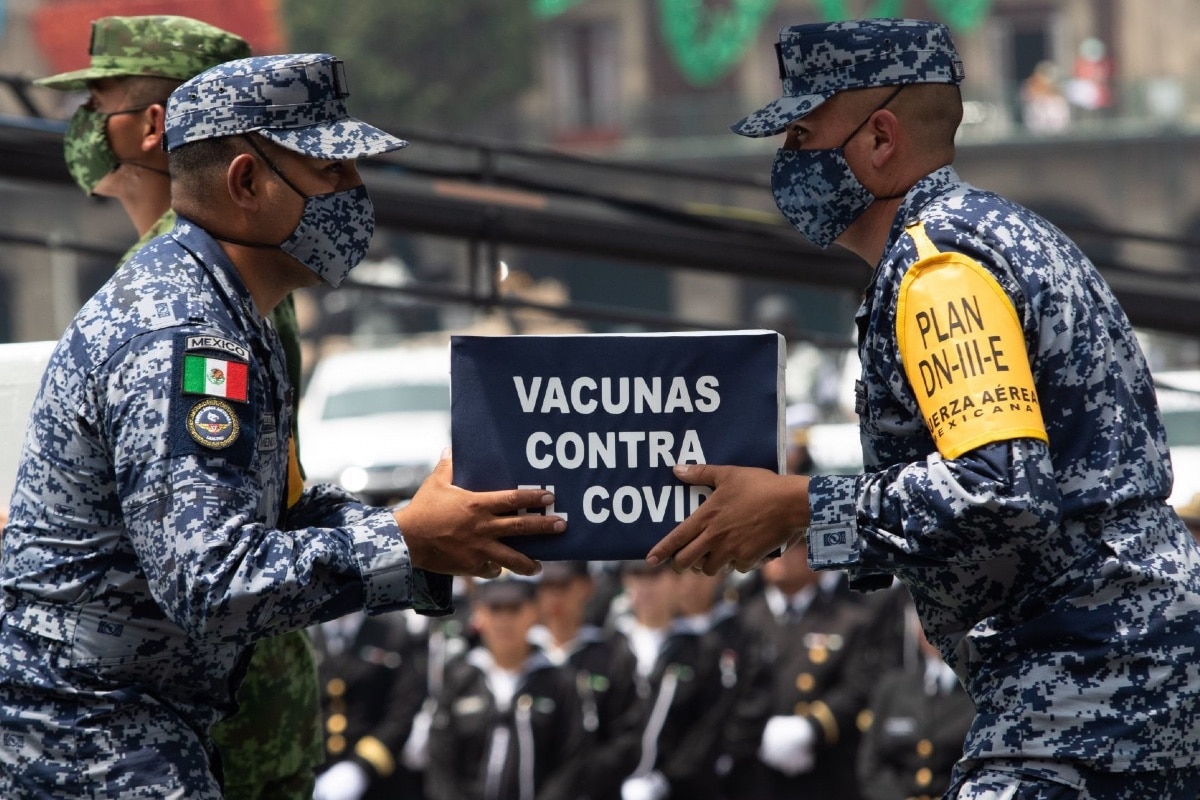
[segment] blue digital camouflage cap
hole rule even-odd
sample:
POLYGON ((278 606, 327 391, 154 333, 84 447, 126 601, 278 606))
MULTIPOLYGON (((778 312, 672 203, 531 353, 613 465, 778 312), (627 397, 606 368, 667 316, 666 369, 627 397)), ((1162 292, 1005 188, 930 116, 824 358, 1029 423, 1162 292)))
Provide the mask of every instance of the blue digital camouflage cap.
POLYGON ((405 147, 409 143, 348 115, 345 101, 349 94, 343 62, 327 54, 290 54, 241 59, 214 67, 179 86, 167 101, 164 129, 164 147, 169 152, 189 142, 255 132, 290 150, 315 158, 350 160, 376 155, 405 147))
POLYGON ((734 132, 749 137, 764 137, 781 133, 789 123, 808 114, 838 92, 853 89, 920 83, 961 84, 964 70, 946 27, 939 23, 910 19, 868 19, 792 26, 782 29, 776 48, 783 87, 783 96, 730 127, 734 132))

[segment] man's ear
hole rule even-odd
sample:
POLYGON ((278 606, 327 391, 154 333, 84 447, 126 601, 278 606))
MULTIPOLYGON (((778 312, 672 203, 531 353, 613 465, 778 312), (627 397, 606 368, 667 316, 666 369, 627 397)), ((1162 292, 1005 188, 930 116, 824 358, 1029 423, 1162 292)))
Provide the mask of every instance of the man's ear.
POLYGON ((238 205, 249 210, 257 209, 262 189, 260 183, 261 171, 258 161, 248 153, 239 153, 229 164, 227 168, 227 190, 232 200, 238 205))
POLYGON ((144 128, 140 147, 143 153, 162 152, 162 144, 165 127, 165 107, 161 104, 152 104, 143 111, 144 128))
POLYGON ((869 123, 869 132, 872 138, 872 146, 871 157, 873 166, 880 169, 895 155, 900 135, 900 122, 896 115, 888 109, 881 109, 873 115, 869 123))

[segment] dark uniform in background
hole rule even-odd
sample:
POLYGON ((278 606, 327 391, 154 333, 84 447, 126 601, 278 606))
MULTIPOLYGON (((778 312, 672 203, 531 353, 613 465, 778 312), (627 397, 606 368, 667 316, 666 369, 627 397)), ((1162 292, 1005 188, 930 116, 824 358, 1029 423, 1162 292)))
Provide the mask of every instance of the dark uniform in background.
POLYGON ((892 606, 899 609, 905 634, 902 665, 881 673, 867 710, 862 716, 863 737, 859 748, 858 769, 863 800, 930 800, 942 797, 950 786, 953 767, 962 754, 963 744, 975 712, 974 705, 952 670, 923 635, 910 595, 901 586, 889 591, 892 606))
MULTIPOLYGON (((531 631, 531 638, 554 664, 572 676, 577 694, 579 716, 584 730, 586 755, 580 766, 575 797, 585 800, 615 800, 620 797, 621 782, 635 764, 639 721, 641 717, 636 676, 636 659, 624 635, 586 620, 576 631, 574 639, 555 647, 548 628, 540 626, 531 631)), ((538 580, 538 593, 552 590, 555 585, 565 585, 577 580, 593 580, 592 598, 584 602, 583 620, 607 617, 607 611, 597 611, 594 601, 596 587, 587 562, 579 561, 545 562, 538 580)), ((611 592, 606 591, 604 606, 611 604, 611 592)))
POLYGON ((630 780, 640 782, 635 796, 626 789, 626 797, 703 800, 727 797, 734 775, 741 779, 752 760, 769 708, 769 687, 755 641, 738 620, 736 604, 722 601, 713 608, 707 619, 679 618, 672 624, 646 686, 637 763, 630 780))
POLYGON ((447 665, 462 656, 478 643, 470 624, 467 594, 469 587, 469 579, 455 577, 453 593, 455 610, 452 614, 435 618, 417 617, 427 622, 421 651, 415 654, 413 664, 424 680, 419 692, 420 709, 413 720, 409 736, 402 749, 399 769, 406 772, 404 800, 419 800, 425 797, 424 780, 429 761, 429 733, 436 707, 436 699, 440 696, 447 665))
POLYGON ((425 618, 400 612, 372 616, 356 613, 312 628, 322 695, 327 757, 318 780, 318 797, 333 796, 333 783, 353 785, 358 791, 335 795, 370 800, 415 796, 420 790, 419 778, 400 764, 400 753, 412 730, 413 720, 424 702, 427 640, 425 618))
POLYGON ((587 754, 579 769, 578 796, 590 800, 602 800, 619 797, 621 780, 633 766, 630 733, 636 734, 640 713, 639 698, 635 680, 636 660, 623 636, 588 625, 581 633, 578 644, 561 668, 573 676, 581 720, 586 737, 587 754))
MULTIPOLYGON (((488 647, 481 645, 447 664, 429 735, 425 791, 430 800, 573 800, 575 776, 585 739, 573 675, 557 667, 543 654, 531 645, 510 692, 498 691, 497 665, 488 647)), ((511 579, 479 582, 472 591, 472 603, 496 606, 532 604, 533 582, 511 579)))
POLYGON ((770 716, 779 717, 794 716, 807 721, 815 734, 808 769, 790 774, 760 761, 755 779, 741 782, 739 797, 759 799, 854 800, 858 797, 855 764, 859 740, 858 717, 867 704, 869 688, 862 684, 869 631, 875 619, 871 607, 849 589, 843 576, 832 573, 825 575, 807 607, 798 613, 789 609, 772 610, 768 597, 786 597, 769 586, 746 605, 743 624, 761 638, 763 658, 772 682, 770 716))
POLYGON ((974 714, 974 705, 952 672, 946 672, 940 681, 922 663, 918 669, 894 669, 882 677, 870 703, 871 723, 863 734, 859 752, 860 789, 863 800, 931 800, 941 798, 950 785, 953 766, 962 755, 963 743, 974 714))

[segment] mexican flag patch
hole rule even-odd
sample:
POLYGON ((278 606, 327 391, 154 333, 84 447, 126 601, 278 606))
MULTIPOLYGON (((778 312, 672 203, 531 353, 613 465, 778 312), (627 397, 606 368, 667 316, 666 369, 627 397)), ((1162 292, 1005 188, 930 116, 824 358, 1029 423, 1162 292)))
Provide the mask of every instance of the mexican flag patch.
POLYGON ((184 366, 183 389, 184 393, 219 397, 244 402, 247 398, 248 366, 245 362, 219 359, 196 355, 184 355, 184 366))

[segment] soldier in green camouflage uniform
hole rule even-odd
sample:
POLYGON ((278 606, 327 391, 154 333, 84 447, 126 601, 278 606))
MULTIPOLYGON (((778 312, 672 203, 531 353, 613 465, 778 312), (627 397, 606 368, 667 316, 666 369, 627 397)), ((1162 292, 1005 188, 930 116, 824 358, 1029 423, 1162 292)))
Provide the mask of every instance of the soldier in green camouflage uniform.
MULTIPOLYGON (((220 63, 250 55, 250 48, 243 39, 211 25, 180 16, 111 17, 93 21, 90 67, 41 79, 36 84, 64 91, 87 91, 91 97, 72 117, 63 145, 70 174, 87 194, 117 197, 141 236, 117 266, 152 239, 174 227, 166 155, 161 146, 165 100, 178 84, 220 63)), ((297 631, 258 642, 237 698, 240 710, 211 731, 221 755, 226 798, 311 798, 315 771, 324 754, 315 666, 307 633, 297 631)), ((290 295, 270 315, 283 341, 292 387, 299 386, 300 350, 294 307, 290 295)), ((294 454, 289 475, 289 499, 298 494, 302 477, 294 454)))

